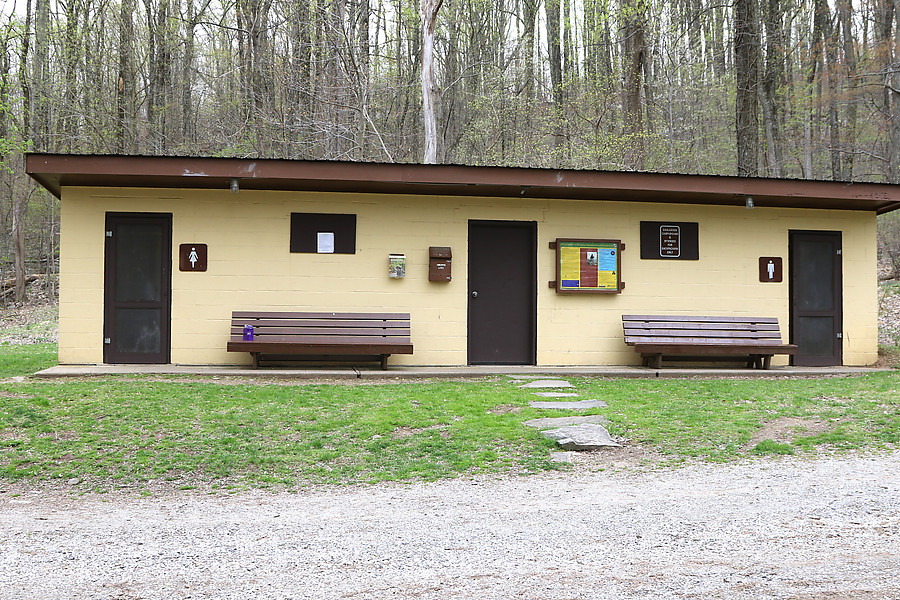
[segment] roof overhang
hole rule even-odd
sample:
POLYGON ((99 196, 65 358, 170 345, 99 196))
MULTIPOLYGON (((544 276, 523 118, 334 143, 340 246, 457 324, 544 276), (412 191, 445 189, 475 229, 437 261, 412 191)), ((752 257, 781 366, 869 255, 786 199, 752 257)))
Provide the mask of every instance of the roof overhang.
POLYGON ((228 190, 234 179, 241 190, 278 190, 564 199, 602 201, 624 201, 743 206, 749 196, 758 207, 805 208, 872 211, 880 214, 900 208, 900 186, 889 184, 651 173, 499 167, 289 160, 147 156, 34 154, 26 155, 26 172, 46 189, 59 198, 66 186, 219 189, 228 190))

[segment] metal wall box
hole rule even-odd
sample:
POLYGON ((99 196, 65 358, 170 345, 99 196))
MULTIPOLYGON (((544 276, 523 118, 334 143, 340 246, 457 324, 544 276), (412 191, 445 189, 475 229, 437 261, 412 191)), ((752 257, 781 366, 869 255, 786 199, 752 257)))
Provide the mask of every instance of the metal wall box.
POLYGON ((429 247, 429 273, 428 280, 434 282, 449 282, 451 279, 451 270, 452 256, 450 247, 429 247))

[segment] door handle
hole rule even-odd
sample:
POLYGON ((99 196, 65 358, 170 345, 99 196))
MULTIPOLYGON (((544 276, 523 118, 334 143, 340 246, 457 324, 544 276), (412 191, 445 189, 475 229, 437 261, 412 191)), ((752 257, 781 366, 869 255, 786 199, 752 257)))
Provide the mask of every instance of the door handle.
POLYGON ((473 298, 477 298, 478 296, 478 292, 473 290, 471 293, 471 295, 473 298))

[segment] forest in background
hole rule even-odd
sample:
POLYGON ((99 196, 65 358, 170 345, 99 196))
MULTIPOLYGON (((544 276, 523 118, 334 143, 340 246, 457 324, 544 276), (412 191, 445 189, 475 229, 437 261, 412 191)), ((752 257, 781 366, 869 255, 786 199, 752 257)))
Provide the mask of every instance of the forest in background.
MULTIPOLYGON (((0 283, 40 271, 50 287, 58 253, 58 202, 23 175, 23 152, 215 156, 461 164, 667 172, 883 182, 900 182, 900 0, 146 0, 6 0, 0 19, 0 240, 0 283)), ((1 283, 0 300, 12 300, 25 290, 1 283)))

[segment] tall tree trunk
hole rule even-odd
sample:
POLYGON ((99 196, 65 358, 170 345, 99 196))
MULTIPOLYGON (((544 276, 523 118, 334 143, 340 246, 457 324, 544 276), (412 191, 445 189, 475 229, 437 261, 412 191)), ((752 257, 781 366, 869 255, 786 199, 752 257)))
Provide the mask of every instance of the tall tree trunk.
POLYGON ((724 32, 725 26, 725 21, 724 8, 718 0, 708 0, 709 3, 707 9, 711 13, 710 24, 709 45, 711 48, 711 57, 714 73, 717 78, 723 77, 726 71, 726 63, 725 36, 724 32))
POLYGON ((50 151, 48 136, 50 131, 50 75, 49 71, 50 45, 50 11, 49 0, 36 0, 35 5, 34 38, 35 44, 34 61, 32 68, 34 102, 33 121, 33 139, 34 149, 40 151, 50 151))
POLYGON ((845 128, 845 138, 848 151, 844 156, 844 171, 842 175, 842 181, 854 181, 854 154, 856 150, 857 108, 856 90, 857 86, 857 65, 856 46, 852 28, 853 10, 851 0, 836 0, 836 8, 842 33, 844 61, 846 68, 846 78, 848 92, 847 113, 847 124, 845 128))
POLYGON ((564 77, 571 73, 577 73, 574 57, 576 55, 573 37, 573 29, 571 21, 571 0, 562 0, 563 41, 563 69, 564 77))
POLYGON ((168 148, 168 128, 170 107, 168 101, 171 96, 171 66, 170 41, 168 31, 170 15, 170 0, 159 0, 157 7, 149 0, 145 0, 148 28, 148 50, 149 64, 147 96, 147 111, 150 149, 153 154, 163 154, 168 148))
POLYGON ((644 71, 646 46, 645 41, 645 30, 646 8, 645 0, 626 0, 621 7, 622 36, 623 44, 622 59, 623 81, 623 128, 625 136, 624 167, 629 170, 643 170, 644 166, 643 125, 641 97, 642 93, 642 75, 644 71))
POLYGON ((461 76, 460 53, 461 34, 460 29, 463 25, 462 1, 458 0, 450 0, 444 17, 448 20, 444 68, 443 91, 440 104, 441 112, 439 135, 445 142, 439 146, 438 160, 443 163, 465 159, 454 152, 458 150, 458 142, 462 132, 461 120, 465 105, 461 92, 462 85, 459 81, 461 76))
POLYGON ((547 26, 547 36, 551 95, 554 105, 554 110, 561 111, 563 99, 563 80, 560 27, 560 0, 546 0, 545 7, 547 26))
POLYGON ((583 32, 584 58, 584 68, 585 78, 589 81, 595 81, 598 71, 597 48, 598 14, 597 0, 583 0, 584 21, 583 32))
MULTIPOLYGON (((16 194, 13 187, 13 202, 11 235, 13 243, 14 261, 14 275, 16 282, 14 295, 16 300, 20 302, 25 298, 25 284, 26 273, 25 258, 26 254, 24 228, 24 222, 27 211, 27 194, 16 194)), ((32 139, 32 94, 27 72, 31 34, 31 23, 32 5, 31 0, 27 0, 25 24, 20 51, 20 61, 19 76, 22 93, 22 130, 26 140, 32 139)))
POLYGON ((310 105, 313 97, 311 87, 312 65, 310 0, 294 0, 291 4, 291 67, 290 74, 287 79, 285 95, 287 99, 289 127, 292 132, 291 143, 295 145, 286 158, 296 158, 306 141, 307 127, 311 112, 310 105))
POLYGON ((883 109, 886 117, 884 122, 888 140, 885 146, 885 175, 889 183, 900 183, 900 148, 893 143, 894 120, 894 105, 900 98, 900 93, 896 92, 894 87, 893 60, 894 55, 892 34, 895 9, 895 0, 876 0, 874 12, 874 28, 876 61, 883 65, 884 80, 883 91, 883 109))
POLYGON ((133 128, 132 120, 134 113, 135 89, 135 77, 132 54, 132 43, 134 37, 133 14, 135 9, 134 0, 122 0, 120 15, 118 70, 116 102, 116 151, 120 153, 133 153, 133 128))
POLYGON ((734 4, 736 100, 735 104, 736 120, 737 174, 743 177, 758 176, 759 140, 758 97, 757 93, 759 60, 759 35, 757 27, 757 0, 735 0, 734 4))
POLYGON ((530 105, 533 99, 535 86, 534 60, 535 33, 538 10, 538 4, 537 0, 522 0, 523 16, 523 23, 524 29, 522 37, 522 44, 523 48, 522 57, 525 62, 524 69, 523 93, 530 105))
POLYGON ((895 0, 893 9, 895 19, 894 38, 894 59, 892 63, 892 79, 891 90, 890 137, 892 152, 892 167, 894 174, 894 182, 900 181, 900 65, 896 63, 900 49, 900 0, 895 0))
POLYGON ((181 108, 182 112, 181 135, 183 147, 194 148, 196 135, 194 126, 195 120, 193 108, 193 82, 195 43, 195 31, 197 18, 194 4, 194 0, 185 0, 186 4, 185 8, 184 31, 184 53, 182 59, 181 79, 180 83, 181 91, 181 108))
POLYGON ((783 177, 783 142, 781 138, 782 120, 782 89, 785 84, 784 65, 784 56, 783 9, 782 0, 766 0, 765 22, 766 32, 766 54, 765 71, 762 83, 761 103, 763 110, 763 120, 766 139, 766 156, 769 174, 778 177, 783 177))
MULTIPOLYGON (((75 98, 78 90, 77 85, 77 69, 80 63, 80 47, 77 37, 79 15, 78 11, 79 3, 74 0, 70 0, 66 6, 66 23, 64 37, 64 45, 63 62, 65 66, 65 86, 64 90, 65 98, 75 98)), ((60 146, 63 151, 71 152, 75 151, 78 145, 77 141, 76 124, 79 119, 74 106, 63 106, 59 108, 62 113, 61 123, 59 129, 62 136, 62 142, 60 146)))
POLYGON ((437 129, 435 113, 435 90, 433 69, 434 61, 434 38, 437 15, 444 0, 421 0, 422 49, 421 78, 424 133, 424 154, 423 163, 428 164, 435 164, 437 157, 437 129))
POLYGON ((831 168, 832 180, 838 181, 842 179, 841 154, 841 145, 837 109, 837 92, 835 80, 837 64, 837 42, 834 27, 827 0, 814 0, 814 7, 816 23, 814 31, 818 31, 819 37, 814 36, 814 43, 821 43, 824 50, 824 67, 821 74, 824 79, 824 93, 826 97, 826 117, 829 133, 829 150, 831 161, 831 168))

